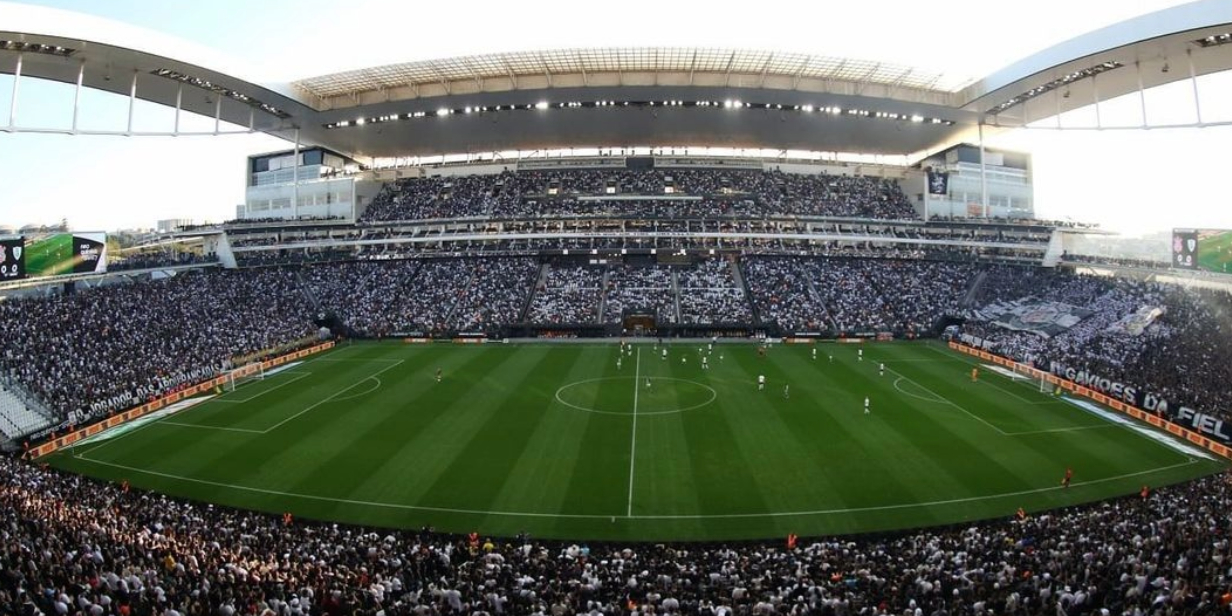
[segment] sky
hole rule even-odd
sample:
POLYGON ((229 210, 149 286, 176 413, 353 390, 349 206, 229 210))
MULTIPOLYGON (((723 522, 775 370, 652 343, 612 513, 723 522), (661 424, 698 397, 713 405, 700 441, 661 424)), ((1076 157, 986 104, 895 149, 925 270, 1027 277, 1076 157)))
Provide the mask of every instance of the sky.
MULTIPOLYGON (((592 2, 426 2, 289 0, 186 2, 158 0, 52 0, 35 4, 99 16, 176 37, 234 58, 255 77, 280 81, 381 64, 495 52, 580 47, 686 46, 760 49, 852 57, 908 65, 971 78, 979 77, 1056 43, 1122 20, 1178 4, 1178 0, 1038 0, 1022 2, 884 0, 759 4, 716 10, 716 3, 629 0, 597 11, 592 2)), ((234 217, 235 206, 243 201, 244 163, 247 155, 290 147, 284 141, 263 135, 213 137, 137 138, 0 133, 0 226, 67 221, 78 231, 149 227, 162 218, 221 220, 234 217)), ((989 145, 1032 152, 1034 158, 1037 215, 1090 221, 1132 234, 1178 226, 1232 227, 1232 208, 1221 207, 1229 127, 1194 130, 1071 132, 1028 130, 990 137, 989 145)), ((72 87, 22 79, 18 104, 19 125, 65 126, 72 112, 72 87)), ((82 127, 122 129, 126 122, 127 98, 90 92, 82 98, 82 127)), ((1149 93, 1152 117, 1193 115, 1188 85, 1149 93)), ((1216 75, 1202 80, 1203 108, 1232 108, 1232 76, 1216 75)), ((145 103, 137 105, 136 130, 166 128, 171 111, 145 103)), ((1136 121, 1137 105, 1111 101, 1101 110, 1104 122, 1116 122, 1119 114, 1136 121)), ((0 75, 0 118, 8 118, 12 76, 0 75)), ((1089 112, 1077 111, 1063 122, 1078 125, 1089 112)), ((213 125, 202 117, 197 130, 213 125)))

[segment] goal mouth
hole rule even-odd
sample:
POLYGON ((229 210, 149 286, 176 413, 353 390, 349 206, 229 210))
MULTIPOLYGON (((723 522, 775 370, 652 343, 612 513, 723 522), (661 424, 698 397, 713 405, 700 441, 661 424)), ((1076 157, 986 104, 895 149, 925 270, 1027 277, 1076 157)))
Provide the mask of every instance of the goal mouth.
POLYGON ((227 372, 223 388, 226 392, 232 392, 242 385, 255 381, 260 381, 265 379, 265 373, 263 364, 259 362, 254 362, 231 370, 227 372))
POLYGON ((1038 385, 1038 391, 1041 393, 1050 393, 1052 390, 1046 378, 1047 373, 1041 370, 1027 366, 1017 365, 1012 369, 1003 366, 992 364, 983 364, 979 367, 1005 377, 1013 381, 1038 385))

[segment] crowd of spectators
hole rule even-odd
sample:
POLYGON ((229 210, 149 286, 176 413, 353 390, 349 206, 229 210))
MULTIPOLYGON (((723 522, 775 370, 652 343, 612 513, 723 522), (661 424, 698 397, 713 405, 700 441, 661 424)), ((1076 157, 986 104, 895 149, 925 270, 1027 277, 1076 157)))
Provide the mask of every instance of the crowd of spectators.
POLYGON ((705 616, 828 615, 1134 615, 1153 616, 1227 614, 1232 603, 1232 545, 1232 486, 1223 474, 1092 505, 931 530, 871 537, 799 539, 792 548, 780 541, 724 544, 593 544, 446 535, 309 522, 194 503, 93 480, 9 458, 0 458, 0 606, 14 615, 111 614, 300 616, 311 614, 600 616, 701 615, 705 616))
POLYGON ((659 324, 674 324, 679 321, 677 312, 676 291, 671 267, 662 265, 633 266, 628 264, 615 266, 609 269, 603 299, 603 318, 605 322, 620 323, 627 311, 648 311, 654 314, 659 324))
POLYGON ((1048 369, 1055 362, 1071 369, 1089 372, 1155 394, 1168 401, 1173 412, 1182 405, 1231 420, 1232 396, 1225 385, 1232 380, 1232 345, 1228 344, 1229 323, 1232 316, 1232 296, 1223 291, 1189 289, 1181 286, 1137 281, 1130 279, 1075 275, 1059 271, 1014 267, 992 267, 978 293, 980 307, 970 311, 963 332, 978 337, 995 353, 1048 369), (1054 301, 1089 310, 1091 314, 1072 327, 1051 336, 1006 329, 993 323, 995 308, 1010 302, 1054 301), (1140 333, 1113 326, 1137 310, 1158 308, 1163 312, 1140 333))
POLYGON ((318 265, 301 269, 304 282, 321 310, 334 315, 355 333, 372 337, 387 337, 406 330, 409 325, 404 307, 409 305, 415 292, 415 276, 418 270, 418 261, 402 260, 385 262, 353 262, 318 265))
POLYGON ((829 258, 744 255, 737 264, 718 258, 686 264, 541 265, 536 258, 465 257, 313 263, 232 271, 194 271, 167 279, 111 284, 66 295, 0 302, 7 335, 0 339, 0 373, 52 412, 74 423, 131 405, 228 369, 232 358, 262 351, 313 334, 312 317, 321 311, 334 313, 354 334, 378 337, 460 331, 495 333, 512 324, 560 325, 620 323, 629 311, 653 311, 659 324, 775 324, 783 330, 846 333, 888 332, 903 336, 923 335, 947 315, 967 318, 964 330, 1001 355, 1047 367, 1054 363, 1099 375, 1165 398, 1173 409, 1183 405, 1226 418, 1232 399, 1225 384, 1232 381, 1232 348, 1226 336, 1232 301, 1226 293, 1031 267, 898 258, 902 255, 846 246, 829 258), (997 326, 995 315, 1005 307, 1035 300, 1066 303, 1091 312, 1073 326, 1050 337, 997 326), (1140 333, 1113 326, 1137 311, 1156 307, 1162 313, 1140 333))
POLYGON ((572 265, 562 265, 552 264, 535 293, 528 315, 528 321, 537 324, 593 324, 597 322, 599 303, 602 289, 603 271, 602 266, 572 265))
POLYGON ((797 174, 769 171, 718 169, 606 169, 503 172, 499 174, 400 179, 385 186, 362 215, 361 222, 370 223, 414 220, 551 216, 704 217, 788 215, 826 216, 902 220, 919 218, 896 181, 864 176, 797 174))
POLYGON ((108 271, 124 271, 188 265, 216 262, 216 259, 192 252, 176 251, 158 251, 154 252, 140 252, 123 255, 109 255, 107 265, 108 271))
POLYGON ((0 321, 6 325, 0 340, 0 370, 71 423, 135 405, 187 383, 198 381, 230 368, 232 358, 270 349, 313 333, 304 298, 291 272, 276 270, 255 271, 196 271, 161 280, 114 284, 63 295, 0 301, 0 321))
POLYGON ((743 260, 745 277, 763 322, 773 322, 789 330, 831 331, 837 333, 882 332, 916 336, 929 331, 940 317, 959 314, 961 304, 980 268, 973 263, 888 259, 749 257, 743 260))
POLYGON ((337 316, 342 324, 361 336, 383 337, 416 333, 423 335, 444 331, 493 332, 502 326, 519 320, 527 302, 538 267, 533 259, 452 258, 448 259, 370 261, 316 265, 302 269, 307 291, 315 298, 321 309, 337 316))
POLYGON ((540 267, 534 259, 523 258, 474 260, 465 266, 470 267, 474 274, 471 282, 452 313, 449 325, 451 329, 467 332, 494 332, 504 325, 520 322, 540 267))
POLYGON ((734 263, 721 259, 710 259, 680 270, 677 277, 680 303, 681 322, 685 324, 707 324, 750 323, 752 319, 751 307, 745 292, 732 273, 734 263))

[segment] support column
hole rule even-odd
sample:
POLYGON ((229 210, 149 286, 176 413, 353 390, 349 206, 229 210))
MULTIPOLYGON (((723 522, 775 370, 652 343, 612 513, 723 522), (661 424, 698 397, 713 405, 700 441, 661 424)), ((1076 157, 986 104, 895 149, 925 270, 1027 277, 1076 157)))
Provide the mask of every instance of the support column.
POLYGON ((1140 110, 1142 122, 1141 127, 1145 129, 1148 128, 1147 110, 1143 82, 1141 66, 1140 62, 1136 62, 1137 79, 1138 91, 1140 102, 1140 110))
POLYGON ((131 136, 133 130, 133 126, 135 103, 137 88, 137 78, 138 72, 134 70, 131 81, 130 88, 130 93, 126 134, 131 136))
POLYGON ((985 219, 989 218, 989 210, 986 168, 984 134, 984 123, 982 118, 978 125, 979 141, 980 165, 981 202, 983 213, 985 219))
POLYGON ((1191 50, 1186 51, 1190 78, 1192 86, 1196 116, 1196 121, 1199 126, 1203 124, 1200 102, 1198 83, 1196 79, 1196 74, 1192 58, 1191 50))
POLYGON ((76 81, 74 99, 72 121, 72 132, 76 134, 78 127, 80 96, 83 84, 85 60, 80 60, 78 75, 76 81))
POLYGON ((14 73, 10 105, 10 113, 8 125, 10 129, 15 127, 16 123, 16 118, 18 103, 19 84, 21 76, 23 63, 23 58, 24 54, 19 53, 17 57, 16 66, 14 73))
POLYGON ((297 126, 295 130, 295 137, 293 165, 293 183, 292 210, 293 218, 298 219, 298 204, 299 182, 300 152, 300 130, 297 126))
POLYGON ((1096 129, 1102 129, 1102 122, 1100 106, 1100 100, 1097 82, 1097 74, 1091 76, 1092 88, 1093 88, 1094 108, 1096 119, 1096 129))
POLYGON ((174 122, 174 127, 173 131, 178 137, 180 126, 180 121, 182 106, 183 83, 182 82, 178 84, 176 96, 174 122))
POLYGON ((216 94, 215 109, 215 121, 214 134, 218 135, 220 131, 221 110, 223 95, 221 94, 216 94))

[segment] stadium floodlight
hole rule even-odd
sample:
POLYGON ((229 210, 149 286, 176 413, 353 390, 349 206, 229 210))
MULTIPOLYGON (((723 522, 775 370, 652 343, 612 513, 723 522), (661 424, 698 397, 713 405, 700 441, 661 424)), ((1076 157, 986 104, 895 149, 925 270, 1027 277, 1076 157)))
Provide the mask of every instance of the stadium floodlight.
POLYGON ((366 122, 365 118, 357 118, 359 119, 355 120, 355 124, 358 126, 363 126, 366 122))
POLYGON ((811 113, 814 111, 814 107, 811 105, 804 105, 802 108, 803 111, 807 113, 811 113))
POLYGON ((539 101, 535 106, 536 109, 543 110, 548 109, 549 105, 549 103, 545 101, 539 101))
POLYGON ((441 108, 436 111, 436 115, 439 116, 446 116, 450 114, 451 110, 447 108, 441 108))
POLYGON ((922 123, 924 120, 923 116, 917 115, 912 115, 910 119, 914 123, 922 123))
POLYGON ((473 110, 472 111, 472 107, 468 107, 470 106, 464 108, 464 113, 467 114, 471 114, 473 110))
POLYGON ((1232 33, 1221 33, 1223 34, 1212 35, 1193 41, 1195 43, 1202 47, 1209 47, 1222 45, 1232 43, 1232 33))
POLYGON ((731 99, 727 99, 724 104, 725 108, 730 108, 733 106, 733 102, 731 99))

